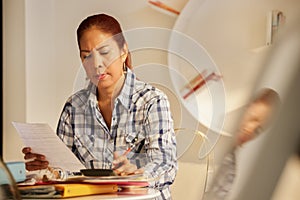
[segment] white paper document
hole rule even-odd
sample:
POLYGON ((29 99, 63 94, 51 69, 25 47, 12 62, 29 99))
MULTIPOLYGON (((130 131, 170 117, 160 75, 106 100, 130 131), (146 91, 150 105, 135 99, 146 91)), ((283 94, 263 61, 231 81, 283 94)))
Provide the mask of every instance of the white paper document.
POLYGON ((61 140, 55 133, 48 124, 42 123, 25 123, 13 122, 13 124, 23 141, 24 145, 32 148, 32 152, 42 154, 46 156, 46 158, 49 162, 49 167, 59 167, 65 170, 72 171, 78 171, 85 168, 85 167, 77 158, 73 153, 61 140))

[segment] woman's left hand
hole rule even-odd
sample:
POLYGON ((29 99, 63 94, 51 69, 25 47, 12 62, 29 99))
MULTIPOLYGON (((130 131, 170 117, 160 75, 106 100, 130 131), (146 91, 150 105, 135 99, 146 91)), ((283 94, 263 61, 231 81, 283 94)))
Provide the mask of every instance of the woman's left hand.
POLYGON ((112 164, 114 165, 112 166, 115 173, 121 176, 123 176, 131 174, 136 174, 143 173, 143 170, 141 169, 137 169, 137 166, 133 164, 127 159, 126 154, 119 156, 117 152, 114 152, 114 159, 112 164))

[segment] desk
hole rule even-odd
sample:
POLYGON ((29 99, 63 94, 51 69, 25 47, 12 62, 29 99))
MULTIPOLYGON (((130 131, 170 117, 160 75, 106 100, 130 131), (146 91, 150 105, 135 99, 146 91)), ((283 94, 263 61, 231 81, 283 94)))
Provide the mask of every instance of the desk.
POLYGON ((160 194, 161 193, 157 190, 153 189, 148 188, 150 189, 145 189, 141 192, 144 194, 139 194, 139 192, 134 193, 120 192, 112 194, 105 194, 97 195, 85 196, 73 198, 67 198, 72 200, 74 199, 75 200, 81 199, 79 200, 110 200, 114 199, 119 200, 119 199, 124 200, 149 200, 159 196, 160 194))
MULTIPOLYGON (((77 197, 67 198, 65 199, 72 200, 115 200, 150 200, 155 198, 159 196, 160 194, 161 193, 157 190, 151 188, 147 188, 147 189, 140 190, 136 190, 136 192, 121 192, 109 194, 103 194, 95 195, 83 196, 77 197)), ((33 200, 37 200, 35 199, 30 199, 33 200)))

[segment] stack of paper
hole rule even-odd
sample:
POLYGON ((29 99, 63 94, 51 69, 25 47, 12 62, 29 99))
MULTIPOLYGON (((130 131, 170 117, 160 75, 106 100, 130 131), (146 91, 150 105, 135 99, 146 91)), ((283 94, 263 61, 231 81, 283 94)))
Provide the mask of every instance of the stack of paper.
POLYGON ((34 198, 38 199, 47 198, 60 198, 75 197, 89 195, 99 194, 110 193, 114 193, 118 191, 118 186, 115 184, 103 184, 101 185, 97 184, 75 183, 65 183, 61 184, 56 184, 42 185, 24 186, 18 187, 22 198, 34 198))

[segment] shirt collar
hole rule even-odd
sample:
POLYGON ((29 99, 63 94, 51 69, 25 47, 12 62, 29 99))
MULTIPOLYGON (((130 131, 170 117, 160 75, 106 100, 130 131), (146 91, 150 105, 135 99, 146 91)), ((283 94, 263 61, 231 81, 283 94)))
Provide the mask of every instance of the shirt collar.
POLYGON ((134 73, 128 68, 124 84, 122 89, 118 97, 117 98, 120 102, 125 108, 130 109, 130 106, 132 102, 132 97, 135 86, 135 81, 136 77, 134 73))
MULTIPOLYGON (((127 71, 125 81, 120 93, 116 99, 117 100, 121 101, 120 102, 125 108, 130 109, 130 106, 132 101, 132 97, 134 89, 135 81, 136 77, 134 73, 128 67, 127 71)), ((87 90, 88 90, 90 94, 88 99, 91 102, 95 105, 97 105, 98 104, 97 99, 97 87, 91 82, 88 83, 87 90)))
POLYGON ((97 96, 97 87, 90 81, 86 89, 88 90, 89 95, 88 100, 91 104, 92 105, 96 106, 98 105, 97 96))

